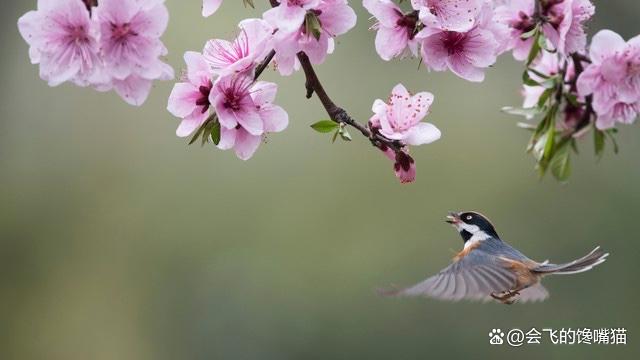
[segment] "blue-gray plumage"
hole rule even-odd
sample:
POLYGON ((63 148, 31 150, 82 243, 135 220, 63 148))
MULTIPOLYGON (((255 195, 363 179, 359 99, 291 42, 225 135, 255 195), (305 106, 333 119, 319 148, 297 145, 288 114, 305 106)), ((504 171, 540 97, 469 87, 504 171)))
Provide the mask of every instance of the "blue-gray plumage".
POLYGON ((589 254, 572 262, 561 264, 540 263, 532 260, 513 247, 501 240, 490 221, 477 212, 465 212, 463 213, 450 213, 447 222, 451 223, 460 233, 464 242, 464 249, 455 256, 453 263, 435 275, 411 287, 399 290, 384 291, 382 294, 400 296, 426 296, 446 300, 488 300, 493 298, 507 304, 513 303, 516 299, 521 302, 545 300, 549 293, 540 283, 541 278, 548 274, 572 274, 586 271, 603 262, 609 254, 602 252, 598 246, 589 254))

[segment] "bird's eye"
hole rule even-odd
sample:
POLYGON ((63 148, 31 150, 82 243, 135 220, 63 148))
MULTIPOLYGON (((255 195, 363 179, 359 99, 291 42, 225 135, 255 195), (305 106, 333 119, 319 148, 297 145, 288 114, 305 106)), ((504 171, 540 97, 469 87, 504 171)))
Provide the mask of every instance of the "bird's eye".
POLYGON ((472 218, 471 214, 470 216, 469 214, 466 218, 466 220, 471 220, 472 218))

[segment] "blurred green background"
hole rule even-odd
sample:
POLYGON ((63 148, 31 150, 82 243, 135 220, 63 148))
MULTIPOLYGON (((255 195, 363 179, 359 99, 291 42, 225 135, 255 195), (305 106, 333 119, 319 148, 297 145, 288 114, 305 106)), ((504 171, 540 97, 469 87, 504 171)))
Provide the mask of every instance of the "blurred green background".
MULTIPOLYGON (((273 135, 249 162, 239 161, 233 153, 191 145, 173 135, 178 122, 165 109, 172 82, 158 83, 143 108, 129 107, 113 93, 103 94, 69 85, 53 89, 39 79, 37 67, 29 63, 26 45, 17 32, 16 19, 36 4, 36 0, 4 2, 1 16, 0 177, 0 359, 395 359, 483 357, 529 359, 640 358, 639 286, 640 127, 623 125, 619 138, 621 153, 614 156, 610 147, 601 162, 594 158, 590 137, 583 141, 570 184, 561 185, 549 178, 539 181, 524 149, 529 133, 514 127, 518 119, 500 113, 501 106, 519 104, 520 65, 504 54, 482 84, 471 84, 448 73, 427 73, 414 59, 384 63, 375 53, 369 19, 359 1, 350 1, 360 16, 357 28, 339 39, 336 53, 317 69, 331 95, 361 121, 368 119, 374 98, 384 98, 399 81, 414 91, 429 90, 437 96, 429 119, 443 131, 442 141, 415 149, 419 177, 415 184, 400 186, 391 170, 391 163, 359 136, 351 143, 330 144, 329 136, 314 133, 308 125, 326 117, 317 99, 305 100, 301 73, 284 79, 271 70, 264 76, 281 84, 277 102, 288 110, 292 122, 286 132, 273 135), (569 277, 553 277, 545 281, 552 298, 541 304, 505 306, 495 304, 447 303, 424 299, 389 299, 376 296, 373 289, 393 283, 409 286, 444 267, 462 244, 457 234, 442 220, 448 210, 480 210, 494 220, 502 237, 536 260, 571 261, 599 244, 612 253, 610 260, 592 272, 569 277), (518 349, 490 346, 487 333, 493 328, 627 327, 629 345, 529 345, 518 349)), ((184 50, 199 50, 209 37, 231 37, 240 18, 260 16, 266 5, 245 10, 239 1, 227 0, 218 14, 208 20, 200 17, 200 1, 168 1, 172 20, 163 39, 170 50, 168 61, 180 72, 184 50)), ((640 4, 634 0, 600 1, 589 31, 608 27, 628 38, 639 33, 640 4)))

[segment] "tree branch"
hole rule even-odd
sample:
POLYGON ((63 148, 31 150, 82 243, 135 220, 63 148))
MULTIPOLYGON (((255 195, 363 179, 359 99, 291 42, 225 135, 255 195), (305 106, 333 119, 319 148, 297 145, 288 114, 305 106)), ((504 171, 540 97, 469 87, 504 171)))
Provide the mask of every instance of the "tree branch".
POLYGON ((259 63, 256 67, 254 75, 254 81, 256 81, 264 71, 267 68, 274 57, 276 53, 275 50, 271 50, 268 54, 263 60, 263 61, 259 63))
POLYGON ((401 151, 403 145, 399 142, 388 139, 376 132, 371 131, 368 127, 361 124, 356 121, 343 109, 335 104, 326 92, 313 67, 307 55, 303 52, 299 52, 297 56, 305 75, 306 79, 305 86, 307 90, 307 98, 310 98, 314 92, 318 97, 330 118, 337 123, 341 124, 348 125, 358 130, 361 134, 369 139, 373 145, 383 150, 385 146, 397 152, 401 151))
MULTIPOLYGON (((306 98, 309 99, 313 96, 314 92, 318 97, 330 118, 335 122, 342 125, 347 125, 356 129, 376 147, 384 151, 388 148, 392 149, 396 153, 401 152, 404 145, 398 141, 386 138, 376 131, 371 129, 367 126, 360 124, 355 120, 343 109, 334 103, 325 90, 315 71, 315 70, 308 57, 305 53, 301 51, 296 55, 305 74, 306 79, 305 83, 306 93, 306 98)), ((274 49, 260 64, 256 69, 255 80, 261 74, 275 55, 274 49)), ((277 0, 269 0, 272 7, 280 6, 277 0)))

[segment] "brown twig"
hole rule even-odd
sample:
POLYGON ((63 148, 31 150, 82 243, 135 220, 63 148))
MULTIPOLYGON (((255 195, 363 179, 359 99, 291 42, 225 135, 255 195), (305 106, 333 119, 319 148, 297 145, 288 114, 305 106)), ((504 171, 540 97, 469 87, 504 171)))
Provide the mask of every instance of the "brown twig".
POLYGON ((321 102, 327 113, 332 120, 340 124, 348 125, 358 130, 361 134, 369 139, 373 145, 381 149, 386 147, 390 148, 396 153, 402 150, 403 145, 399 142, 388 139, 376 132, 372 132, 369 128, 355 121, 345 110, 334 103, 325 90, 315 71, 308 57, 304 52, 299 52, 297 56, 306 77, 305 86, 307 90, 306 98, 309 98, 315 93, 321 102))
MULTIPOLYGON (((577 53, 573 53, 571 56, 573 61, 574 67, 574 76, 570 84, 572 90, 575 91, 577 90, 577 80, 580 75, 584 70, 583 62, 590 63, 592 62, 587 56, 577 53)), ((585 128, 591 123, 592 115, 596 115, 592 106, 593 98, 592 94, 585 97, 585 109, 584 113, 573 134, 574 135, 578 133, 584 128, 585 128)))
MULTIPOLYGON (((352 118, 346 110, 336 105, 326 92, 307 55, 302 50, 297 56, 303 71, 306 79, 304 86, 307 91, 306 98, 310 99, 314 92, 317 96, 325 110, 331 119, 337 123, 343 125, 348 125, 358 130, 364 137, 368 138, 372 145, 384 151, 388 148, 392 149, 396 153, 401 152, 404 145, 399 141, 388 139, 376 131, 372 131, 369 127, 361 124, 352 118)), ((280 6, 277 0, 268 0, 272 7, 280 6)), ((268 55, 261 65, 267 60, 265 67, 271 60, 268 55)), ((273 58, 275 50, 268 54, 273 58)), ((256 68, 256 80, 258 75, 256 68)))
POLYGON ((269 65, 274 57, 276 53, 275 50, 271 50, 268 54, 256 67, 254 75, 254 80, 255 82, 269 65))
MULTIPOLYGON (((382 150, 389 148, 397 153, 402 151, 403 145, 401 142, 389 139, 361 124, 352 118, 345 110, 334 103, 325 90, 315 71, 315 70, 308 57, 304 52, 298 52, 297 57, 305 74, 306 80, 305 79, 306 98, 310 99, 315 93, 321 102, 327 113, 331 119, 338 124, 351 126, 356 129, 372 143, 376 147, 382 150)), ((256 81, 272 60, 275 55, 275 50, 272 50, 256 68, 254 79, 256 81)), ((269 0, 272 7, 280 6, 277 0, 269 0)))

